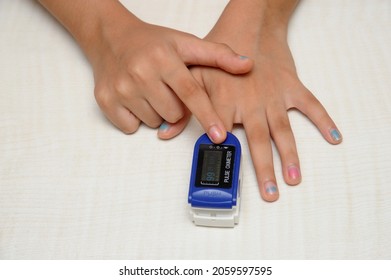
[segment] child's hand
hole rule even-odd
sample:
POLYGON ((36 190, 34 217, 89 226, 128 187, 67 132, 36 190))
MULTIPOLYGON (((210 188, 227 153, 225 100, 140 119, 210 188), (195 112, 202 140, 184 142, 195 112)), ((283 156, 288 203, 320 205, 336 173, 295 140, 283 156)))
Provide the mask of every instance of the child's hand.
POLYGON ((140 22, 136 25, 123 26, 114 34, 110 34, 98 49, 98 55, 93 62, 94 73, 96 86, 95 91, 96 99, 102 110, 113 123, 126 133, 133 133, 139 126, 139 120, 154 128, 160 126, 163 120, 173 124, 184 117, 185 111, 184 106, 188 108, 196 117, 214 142, 222 142, 225 138, 225 129, 221 121, 213 108, 207 95, 190 73, 188 65, 203 65, 220 68, 234 74, 246 73, 252 68, 252 61, 242 58, 225 45, 207 42, 189 34, 162 27, 140 22))
MULTIPOLYGON (((300 165, 294 137, 291 129, 287 111, 292 108, 296 108, 306 115, 318 128, 326 140, 333 144, 338 144, 342 139, 334 123, 318 100, 314 96, 300 81, 297 75, 292 57, 288 45, 284 42, 272 36, 265 36, 260 43, 261 47, 251 53, 252 48, 248 48, 254 61, 254 67, 250 73, 240 76, 234 76, 216 69, 198 67, 192 68, 192 72, 208 93, 215 109, 219 115, 228 131, 232 130, 234 124, 243 124, 247 137, 261 195, 265 201, 274 201, 278 199, 279 195, 273 164, 271 140, 275 143, 281 158, 283 174, 286 183, 290 185, 297 185, 301 180, 300 165)), ((238 45, 234 38, 230 37, 222 39, 220 35, 218 40, 228 43, 232 41, 233 46, 238 45)), ((214 40, 213 32, 207 40, 214 40)))
POLYGON ((171 29, 145 23, 137 18, 116 0, 107 1, 87 0, 40 0, 41 3, 57 17, 76 39, 86 54, 92 65, 94 71, 96 100, 105 114, 118 128, 127 133, 136 131, 141 121, 151 127, 157 127, 165 120, 169 123, 173 123, 183 118, 185 111, 184 107, 188 108, 197 118, 211 139, 217 143, 224 141, 226 137, 226 131, 221 121, 213 108, 207 95, 191 74, 187 66, 192 65, 201 65, 220 68, 233 74, 240 74, 248 72, 252 66, 252 62, 236 54, 226 45, 204 41, 192 35, 171 29))

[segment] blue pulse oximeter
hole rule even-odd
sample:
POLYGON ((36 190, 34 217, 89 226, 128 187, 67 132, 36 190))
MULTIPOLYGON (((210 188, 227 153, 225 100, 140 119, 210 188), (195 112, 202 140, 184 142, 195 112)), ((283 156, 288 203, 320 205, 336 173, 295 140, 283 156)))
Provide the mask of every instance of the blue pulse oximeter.
POLYGON ((195 144, 193 157, 188 200, 191 218, 196 225, 218 227, 232 227, 239 222, 241 171, 241 146, 239 141, 232 133, 227 133, 227 138, 222 144, 213 144, 206 134, 202 135, 195 144))

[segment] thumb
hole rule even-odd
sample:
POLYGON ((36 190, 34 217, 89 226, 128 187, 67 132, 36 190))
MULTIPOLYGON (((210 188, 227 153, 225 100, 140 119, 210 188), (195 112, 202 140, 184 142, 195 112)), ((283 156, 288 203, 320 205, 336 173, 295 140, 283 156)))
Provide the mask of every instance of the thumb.
POLYGON ((247 56, 241 55, 232 50, 228 45, 221 43, 217 43, 209 42, 196 37, 184 43, 186 44, 180 48, 180 55, 185 63, 188 65, 199 65, 220 68, 232 74, 244 74, 250 72, 253 66, 253 61, 249 58, 247 56))

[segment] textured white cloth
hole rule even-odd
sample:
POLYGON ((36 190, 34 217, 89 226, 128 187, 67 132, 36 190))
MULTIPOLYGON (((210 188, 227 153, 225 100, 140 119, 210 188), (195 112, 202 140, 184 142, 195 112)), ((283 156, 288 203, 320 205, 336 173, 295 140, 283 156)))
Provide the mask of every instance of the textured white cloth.
MULTIPOLYGON (((280 199, 274 203, 265 203, 260 197, 244 132, 241 128, 234 130, 243 145, 244 183, 240 224, 235 229, 223 229, 195 227, 188 218, 187 195, 193 145, 203 131, 194 119, 180 136, 170 141, 159 141, 156 136, 156 131, 142 126, 136 134, 128 136, 118 131, 103 117, 93 97, 93 80, 90 66, 72 37, 34 0, 0 0, 0 259, 391 259, 391 190, 389 177, 391 173, 391 0, 302 0, 291 22, 289 39, 300 77, 326 107, 344 135, 344 143, 338 146, 328 145, 313 125, 297 112, 289 112, 296 139, 301 162, 303 181, 298 187, 289 187, 283 183, 278 153, 274 150, 276 174, 280 189, 280 199)), ((202 37, 210 30, 228 1, 222 0, 154 0, 142 1, 128 0, 122 2, 143 20, 187 31, 202 37)))

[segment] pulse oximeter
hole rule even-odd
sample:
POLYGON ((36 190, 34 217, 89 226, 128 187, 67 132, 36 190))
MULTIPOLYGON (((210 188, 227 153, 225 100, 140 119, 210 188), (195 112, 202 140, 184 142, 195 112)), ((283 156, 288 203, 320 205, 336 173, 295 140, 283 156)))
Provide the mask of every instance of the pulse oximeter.
POLYGON ((217 227, 234 227, 239 221, 241 181, 241 146, 239 141, 232 133, 227 133, 227 138, 222 144, 214 144, 205 133, 195 143, 192 165, 190 182, 188 199, 188 203, 190 207, 190 216, 195 225, 217 227))

